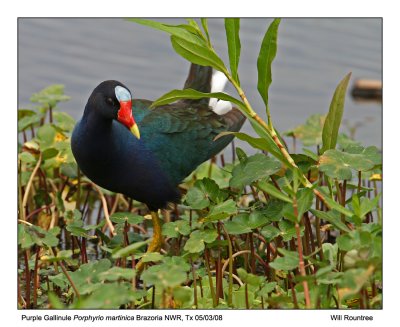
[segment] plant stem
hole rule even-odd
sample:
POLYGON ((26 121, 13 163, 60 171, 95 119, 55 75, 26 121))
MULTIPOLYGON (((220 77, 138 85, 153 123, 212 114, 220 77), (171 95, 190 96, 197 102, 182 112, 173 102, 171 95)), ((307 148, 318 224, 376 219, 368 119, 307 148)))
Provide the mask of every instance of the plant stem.
POLYGON ((194 303, 196 310, 198 307, 197 290, 197 279, 193 262, 192 258, 190 258, 190 262, 192 270, 193 281, 194 295, 194 303))
MULTIPOLYGON (((300 273, 303 278, 306 278, 306 274, 303 255, 302 240, 301 242, 300 228, 299 224, 296 219, 296 221, 295 225, 297 240, 297 247, 299 255, 299 267, 300 273)), ((311 308, 311 304, 309 291, 308 284, 307 280, 303 280, 303 285, 305 298, 306 306, 309 310, 311 308)), ((297 199, 295 195, 293 198, 293 205, 294 213, 295 217, 298 217, 298 214, 297 199)))
POLYGON ((215 292, 212 279, 209 263, 209 257, 207 249, 206 248, 204 252, 205 254, 205 260, 204 260, 206 267, 207 272, 209 280, 209 284, 212 298, 213 302, 213 307, 216 307, 217 305, 217 301, 215 292))
POLYGON ((59 264, 64 274, 70 283, 74 291, 76 296, 79 298, 80 298, 80 294, 75 285, 73 281, 67 271, 62 261, 60 261, 59 264))
MULTIPOLYGON (((222 223, 222 227, 225 233, 226 238, 228 242, 228 248, 229 258, 228 262, 229 266, 229 273, 228 284, 229 282, 228 291, 228 306, 232 306, 233 283, 233 276, 232 278, 233 270, 233 260, 232 251, 233 253, 231 240, 229 234, 226 230, 224 225, 222 223)), ((221 273, 223 274, 224 269, 222 267, 221 273)))
POLYGON ((28 253, 28 249, 24 251, 25 269, 25 283, 26 289, 25 293, 26 301, 26 308, 29 309, 31 308, 30 299, 30 273, 29 264, 28 253))
POLYGON ((36 252, 34 269, 33 280, 33 308, 36 308, 37 306, 37 291, 39 282, 38 269, 38 264, 39 258, 40 248, 41 247, 37 246, 36 252))
POLYGON ((32 185, 33 181, 34 178, 40 166, 42 157, 42 155, 40 152, 38 160, 30 177, 26 187, 25 189, 25 193, 23 197, 22 204, 21 220, 26 220, 25 216, 25 212, 28 198, 30 189, 32 185))

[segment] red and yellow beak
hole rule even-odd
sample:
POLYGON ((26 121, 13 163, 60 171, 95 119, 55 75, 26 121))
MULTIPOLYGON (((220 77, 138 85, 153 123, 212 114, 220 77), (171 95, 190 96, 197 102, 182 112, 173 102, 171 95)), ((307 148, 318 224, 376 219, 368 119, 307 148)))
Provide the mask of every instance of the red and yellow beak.
POLYGON ((118 100, 120 104, 120 108, 118 112, 118 121, 125 125, 132 133, 136 138, 140 139, 140 133, 137 125, 133 117, 132 112, 132 102, 130 94, 128 90, 121 86, 117 86, 115 89, 115 93, 118 100))

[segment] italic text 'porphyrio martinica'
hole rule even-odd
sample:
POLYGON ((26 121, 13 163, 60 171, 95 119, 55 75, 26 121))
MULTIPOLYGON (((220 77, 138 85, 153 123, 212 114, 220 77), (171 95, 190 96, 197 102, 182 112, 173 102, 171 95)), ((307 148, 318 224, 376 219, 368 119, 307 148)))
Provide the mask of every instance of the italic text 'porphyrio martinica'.
MULTIPOLYGON (((150 109, 151 101, 146 100, 132 99, 131 93, 126 86, 116 80, 109 80, 101 83, 94 89, 87 102, 82 118, 76 125, 72 135, 71 144, 73 153, 78 164, 83 173, 96 184, 111 191, 120 193, 146 204, 152 213, 154 233, 152 242, 147 251, 159 251, 161 246, 161 228, 156 210, 166 207, 168 203, 177 203, 181 197, 177 185, 200 164, 213 157, 231 142, 233 136, 226 136, 213 140, 222 131, 238 131, 244 123, 245 118, 241 112, 235 108, 222 115, 215 113, 209 105, 209 99, 179 101, 173 104, 150 109)), ((192 64, 184 87, 204 92, 211 92, 212 68, 192 64)))

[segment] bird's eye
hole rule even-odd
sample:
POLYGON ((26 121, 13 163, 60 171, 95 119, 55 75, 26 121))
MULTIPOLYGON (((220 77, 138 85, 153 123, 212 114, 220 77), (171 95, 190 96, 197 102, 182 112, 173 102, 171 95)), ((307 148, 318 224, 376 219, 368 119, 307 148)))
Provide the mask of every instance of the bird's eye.
POLYGON ((106 100, 107 103, 111 105, 114 105, 114 101, 111 97, 107 97, 106 100))

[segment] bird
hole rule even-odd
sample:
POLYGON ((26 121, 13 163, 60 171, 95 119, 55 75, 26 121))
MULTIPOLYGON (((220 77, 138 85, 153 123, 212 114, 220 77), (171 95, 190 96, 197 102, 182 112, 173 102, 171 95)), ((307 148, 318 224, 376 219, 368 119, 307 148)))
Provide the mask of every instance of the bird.
MULTIPOLYGON (((158 252, 162 246, 161 225, 157 210, 165 208, 171 203, 179 203, 181 196, 178 185, 201 164, 216 155, 232 141, 234 135, 226 135, 214 140, 217 135, 225 131, 238 132, 245 121, 245 116, 229 103, 212 100, 208 98, 194 99, 184 99, 171 104, 152 108, 152 100, 134 99, 128 87, 116 80, 107 80, 100 83, 92 92, 84 109, 82 118, 75 125, 71 139, 71 148, 79 168, 91 181, 107 190, 123 194, 147 205, 151 214, 153 225, 153 238, 146 252, 158 252), (219 108, 227 113, 221 114, 212 110, 219 108)), ((211 82, 216 76, 221 88, 225 84, 219 75, 214 75, 211 67, 192 64, 183 89, 192 89, 203 92, 210 92, 212 87, 211 82)))

